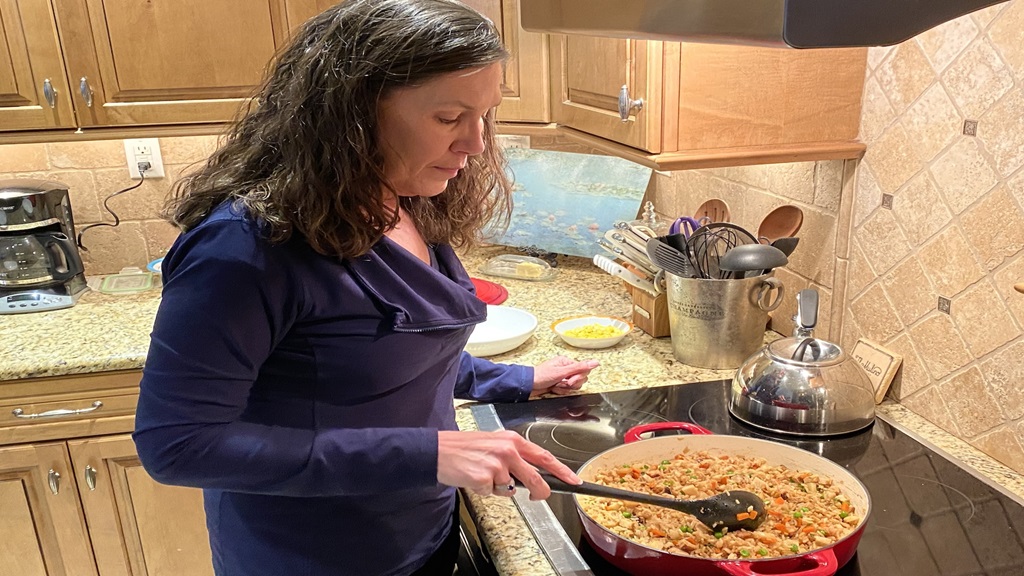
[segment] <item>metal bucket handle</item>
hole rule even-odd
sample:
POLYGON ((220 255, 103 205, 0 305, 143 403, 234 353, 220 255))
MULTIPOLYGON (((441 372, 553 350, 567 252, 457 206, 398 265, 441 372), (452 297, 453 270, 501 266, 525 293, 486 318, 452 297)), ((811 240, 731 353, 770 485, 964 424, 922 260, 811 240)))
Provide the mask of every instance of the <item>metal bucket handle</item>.
POLYGON ((758 289, 756 301, 759 308, 764 311, 769 312, 775 310, 781 303, 785 294, 785 289, 783 283, 775 277, 768 277, 763 280, 758 289), (774 290, 776 294, 776 298, 768 304, 765 303, 765 298, 770 295, 774 290))

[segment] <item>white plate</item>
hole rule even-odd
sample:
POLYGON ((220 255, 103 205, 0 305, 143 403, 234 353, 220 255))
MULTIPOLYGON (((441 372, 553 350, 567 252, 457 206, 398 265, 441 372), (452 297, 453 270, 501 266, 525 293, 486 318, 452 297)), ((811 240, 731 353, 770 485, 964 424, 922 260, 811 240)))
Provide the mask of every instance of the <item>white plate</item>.
POLYGON ((488 317, 486 321, 476 326, 470 337, 465 349, 474 356, 481 357, 491 356, 504 353, 513 350, 527 341, 533 333, 537 325, 537 318, 527 311, 513 307, 488 305, 488 317))

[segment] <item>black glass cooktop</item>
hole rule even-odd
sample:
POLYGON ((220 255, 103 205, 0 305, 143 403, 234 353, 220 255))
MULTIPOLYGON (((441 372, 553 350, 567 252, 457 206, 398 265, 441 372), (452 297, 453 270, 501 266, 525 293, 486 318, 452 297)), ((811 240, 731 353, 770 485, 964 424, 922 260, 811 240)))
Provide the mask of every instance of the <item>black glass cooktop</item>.
MULTIPOLYGON (((622 443, 624 432, 635 425, 661 421, 684 421, 696 423, 716 433, 769 439, 805 449, 844 466, 866 485, 874 507, 855 557, 836 573, 842 576, 1022 576, 1024 570, 1024 505, 879 417, 867 430, 840 437, 817 438, 777 435, 743 424, 728 414, 729 384, 727 380, 549 399, 516 404, 498 404, 473 407, 480 429, 489 429, 485 421, 489 418, 543 446, 575 470, 595 454, 622 443)), ((546 503, 587 566, 565 573, 605 575, 625 574, 598 557, 581 536, 581 525, 571 496, 555 493, 546 503)), ((549 529, 523 511, 539 540, 548 538, 549 529)), ((527 502, 516 500, 521 507, 534 505, 527 502)))

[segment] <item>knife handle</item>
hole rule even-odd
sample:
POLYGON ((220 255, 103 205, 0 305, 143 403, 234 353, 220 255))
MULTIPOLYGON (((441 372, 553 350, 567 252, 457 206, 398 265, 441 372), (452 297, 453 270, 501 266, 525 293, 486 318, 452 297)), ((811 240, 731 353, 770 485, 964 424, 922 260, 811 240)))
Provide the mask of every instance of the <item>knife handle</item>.
POLYGON ((603 270, 612 275, 622 279, 631 285, 647 292, 653 295, 657 296, 657 291, 653 283, 642 279, 635 274, 627 270, 610 259, 600 254, 596 254, 593 259, 594 264, 603 270))

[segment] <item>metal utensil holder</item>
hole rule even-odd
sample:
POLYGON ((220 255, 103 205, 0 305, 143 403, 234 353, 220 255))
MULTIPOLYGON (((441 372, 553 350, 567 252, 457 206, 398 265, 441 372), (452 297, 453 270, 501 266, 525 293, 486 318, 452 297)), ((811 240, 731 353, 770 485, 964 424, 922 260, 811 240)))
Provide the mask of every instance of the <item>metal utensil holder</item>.
POLYGON ((769 312, 778 307, 784 296, 784 287, 781 281, 768 274, 750 278, 725 280, 681 277, 666 273, 669 320, 673 352, 677 360, 691 366, 716 369, 736 369, 762 345, 769 312))

